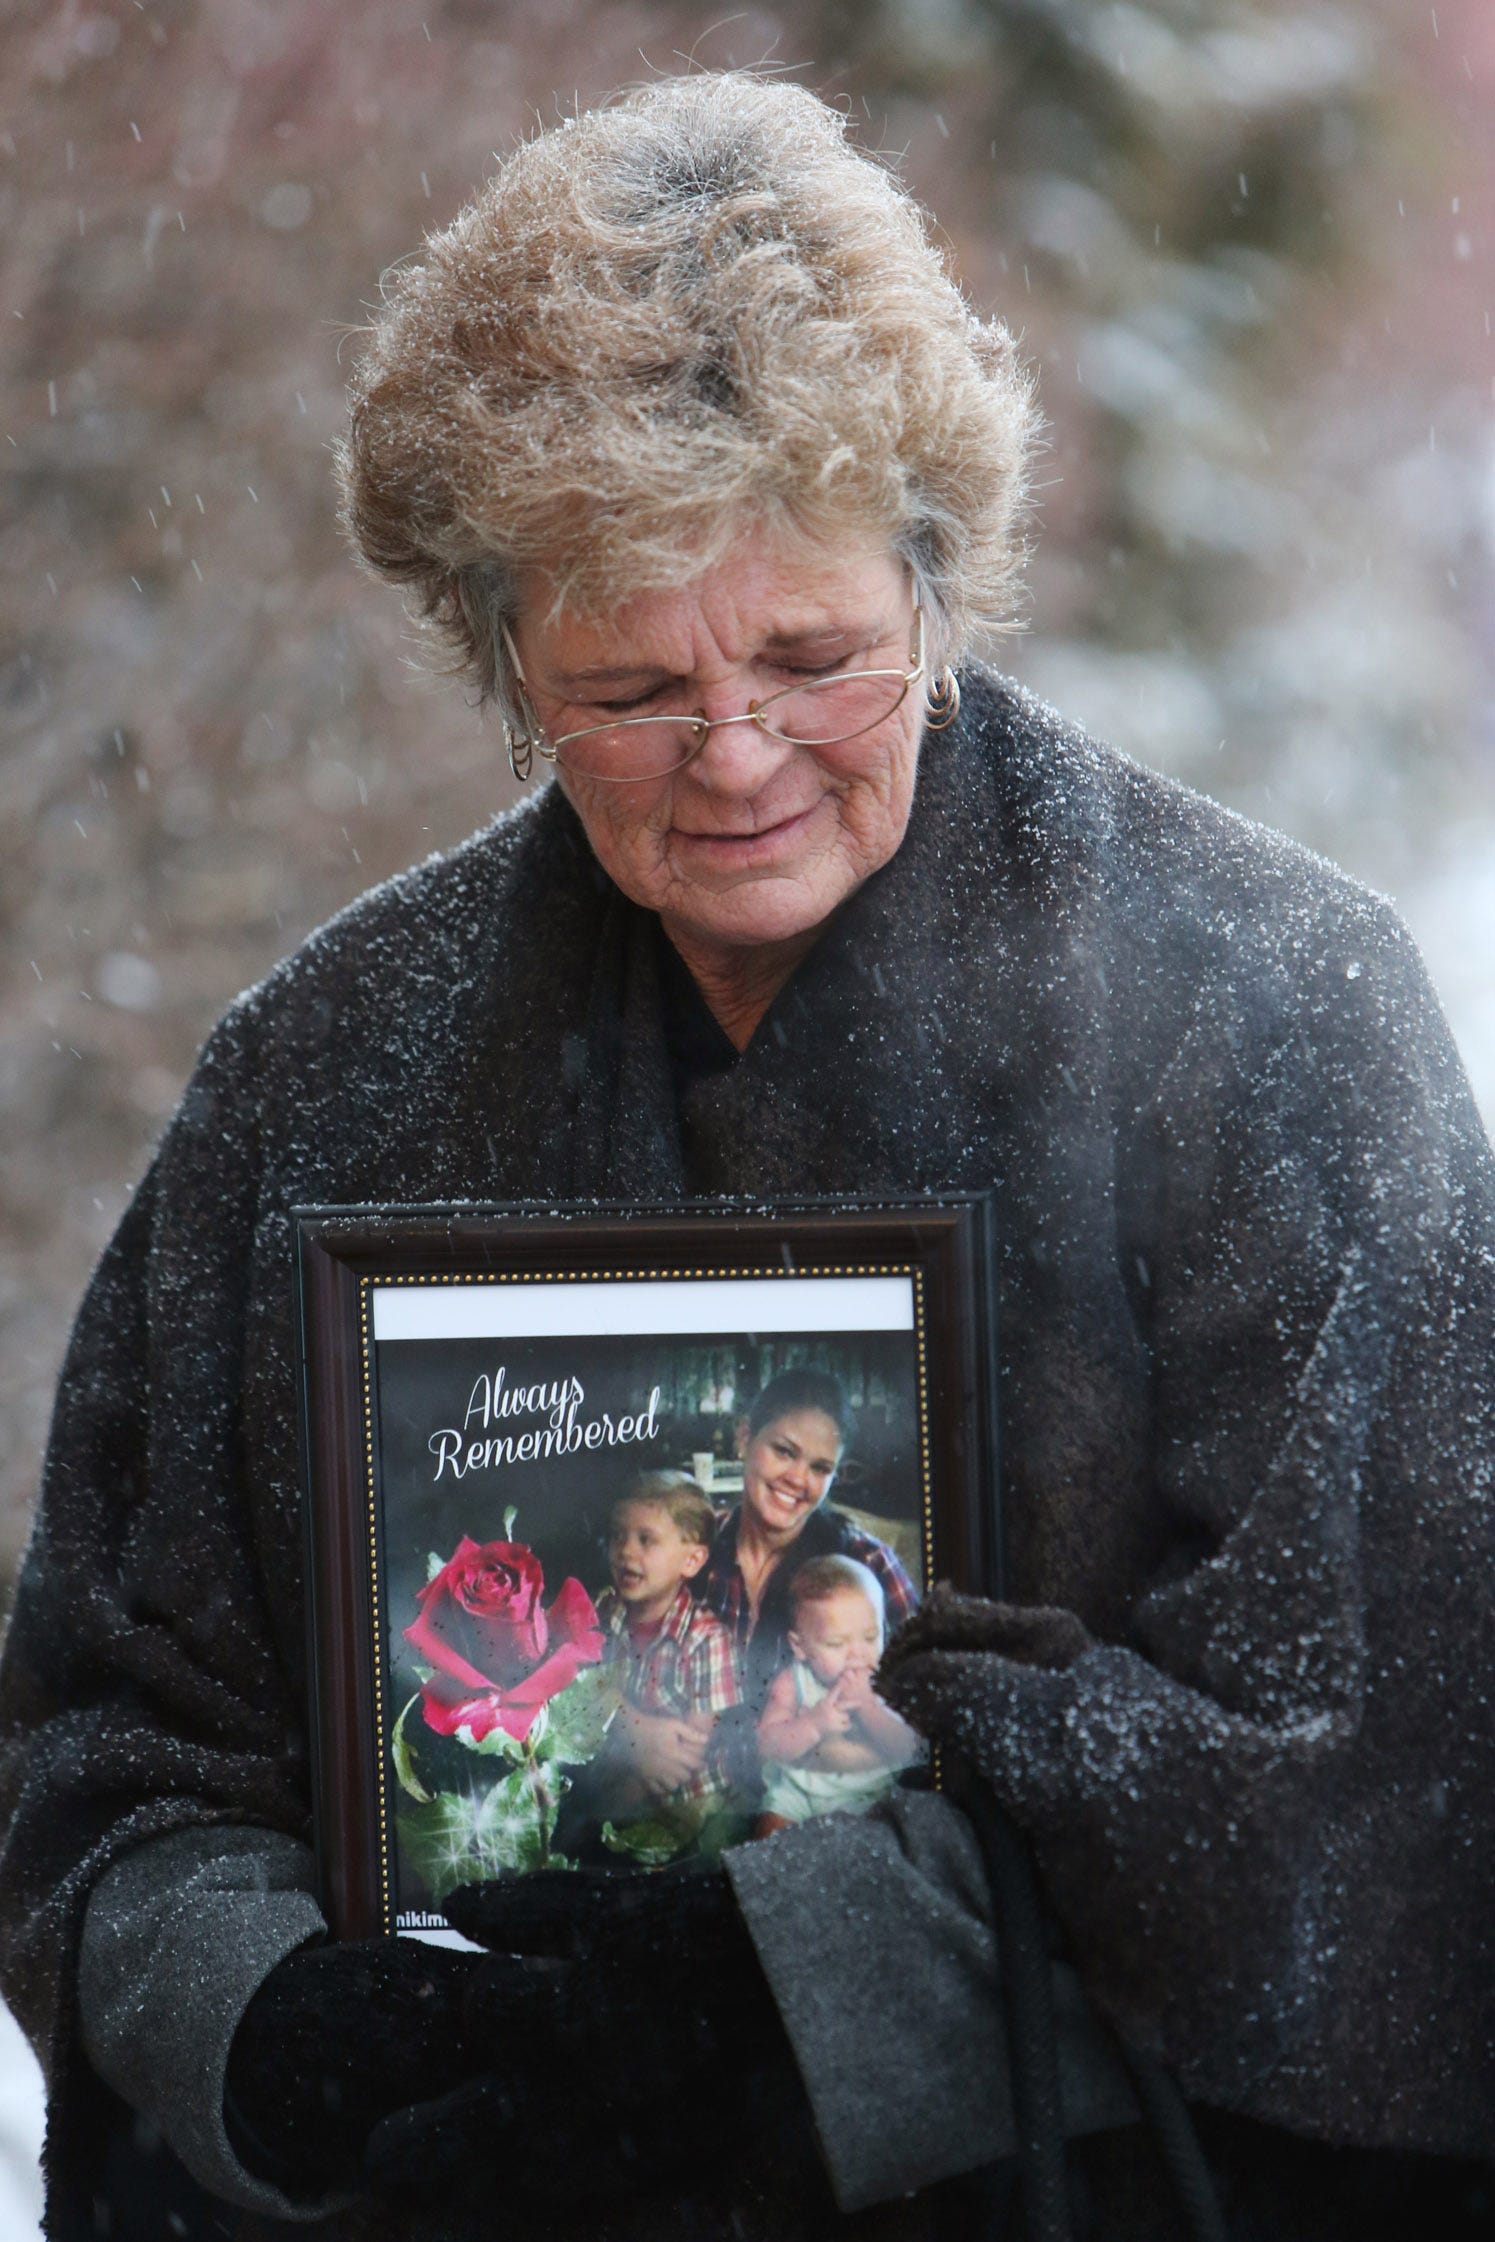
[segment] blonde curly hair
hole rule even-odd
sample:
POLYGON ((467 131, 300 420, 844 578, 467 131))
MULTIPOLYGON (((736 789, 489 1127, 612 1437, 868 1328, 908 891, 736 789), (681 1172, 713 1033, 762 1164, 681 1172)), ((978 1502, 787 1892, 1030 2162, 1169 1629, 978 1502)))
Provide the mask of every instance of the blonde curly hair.
POLYGON ((975 631, 1009 626, 1022 553, 1021 516, 1036 419, 1029 379, 1003 326, 977 318, 950 277, 913 199, 887 169, 850 146, 843 117, 799 84, 728 73, 672 77, 629 92, 522 143, 459 218, 391 277, 350 388, 351 429, 337 456, 346 526, 368 566, 412 592, 414 610, 505 717, 513 711, 498 623, 514 619, 519 572, 539 566, 561 600, 595 611, 628 592, 678 586, 720 559, 742 534, 764 531, 831 551, 849 535, 883 537, 912 566, 929 610, 935 659, 957 659, 975 631))

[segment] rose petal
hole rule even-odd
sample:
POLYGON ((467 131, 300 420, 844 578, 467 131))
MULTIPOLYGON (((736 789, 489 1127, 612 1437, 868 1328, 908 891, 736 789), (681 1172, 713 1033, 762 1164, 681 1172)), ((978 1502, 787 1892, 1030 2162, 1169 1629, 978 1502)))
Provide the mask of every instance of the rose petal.
POLYGON ((516 1544, 477 1545, 464 1535, 450 1560, 418 1594, 419 1614, 403 1636, 435 1671, 422 1688, 423 1717, 435 1732, 450 1736, 465 1725, 479 1742, 500 1726, 514 1739, 523 1742, 543 1706, 574 1680, 581 1667, 602 1658, 604 1639, 593 1600, 575 1576, 564 1581, 547 1612, 533 1602, 528 1626, 511 1616, 474 1610, 462 1595, 462 1583, 478 1566, 514 1561, 521 1578, 514 1605, 544 1582, 542 1571, 531 1550, 516 1544), (488 1665, 482 1671, 451 1638, 454 1633, 488 1665))
POLYGON ((537 1605, 527 1620, 516 1615, 470 1613, 465 1616, 473 1658, 494 1682, 502 1686, 535 1665, 548 1648, 549 1632, 545 1614, 537 1605))
POLYGON ((579 1580, 572 1576, 563 1582, 549 1608, 548 1617, 552 1638, 558 1638, 561 1645, 570 1642, 581 1642, 589 1637, 595 1638, 595 1646, 586 1653, 591 1660, 602 1656, 603 1638, 594 1602, 579 1580))
POLYGON ((470 1559, 479 1553, 479 1546, 464 1534, 447 1563, 417 1592, 417 1600, 422 1601, 440 1585, 448 1586, 468 1568, 470 1559))
MULTIPOLYGON (((482 1672, 463 1656, 439 1629, 439 1606, 436 1614, 422 1610, 416 1621, 402 1631, 404 1638, 425 1662, 470 1689, 481 1691, 493 1687, 493 1676, 482 1672)), ((429 1585, 434 1588, 440 1576, 429 1585)))
POLYGON ((543 1586, 543 1571, 531 1548, 509 1542, 478 1544, 464 1534, 451 1558, 417 1593, 418 1617, 403 1634, 425 1662, 473 1689, 503 1688, 530 1671, 546 1653, 549 1630, 539 1599, 543 1586), (495 1570, 506 1577, 496 1582, 495 1570))
POLYGON ((422 1690, 422 1709, 427 1725, 441 1736, 452 1736, 464 1725, 470 1726, 475 1740, 481 1742, 500 1721, 497 1693, 489 1691, 450 1703, 442 1702, 428 1683, 422 1690))
POLYGON ((477 1562, 468 1565, 462 1580, 462 1602, 474 1617, 511 1616, 526 1624, 533 1615, 543 1591, 543 1568, 528 1545, 495 1542, 473 1547, 477 1562), (489 1587, 491 1576, 496 1573, 506 1577, 489 1587))
POLYGON ((597 1649, 588 1648, 586 1641, 560 1646, 527 1678, 502 1694, 497 1706, 497 1720, 510 1735, 522 1741, 543 1706, 574 1680, 583 1666, 595 1662, 600 1654, 600 1636, 597 1649))

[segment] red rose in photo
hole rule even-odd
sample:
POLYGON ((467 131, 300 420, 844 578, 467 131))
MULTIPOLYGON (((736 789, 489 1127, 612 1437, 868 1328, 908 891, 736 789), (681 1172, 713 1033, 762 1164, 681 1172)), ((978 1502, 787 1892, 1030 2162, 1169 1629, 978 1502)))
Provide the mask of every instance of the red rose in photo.
POLYGON ((496 1727, 522 1742, 542 1707, 574 1680, 582 1667, 600 1660, 604 1641, 591 1597, 574 1577, 566 1579, 547 1610, 540 1603, 544 1587, 542 1567, 528 1546, 505 1542, 478 1545, 465 1535, 451 1558, 417 1595, 419 1617, 403 1634, 422 1661, 435 1670, 421 1690, 427 1725, 446 1736, 466 1725, 479 1743, 496 1727))

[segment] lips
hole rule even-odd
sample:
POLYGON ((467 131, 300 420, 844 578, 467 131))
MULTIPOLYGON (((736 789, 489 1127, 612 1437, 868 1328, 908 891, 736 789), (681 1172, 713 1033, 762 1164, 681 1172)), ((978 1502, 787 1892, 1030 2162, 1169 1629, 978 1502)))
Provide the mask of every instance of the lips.
POLYGON ((771 857, 798 838, 819 807, 818 803, 759 827, 741 832, 687 829, 677 825, 671 829, 673 839, 709 861, 738 862, 771 857))

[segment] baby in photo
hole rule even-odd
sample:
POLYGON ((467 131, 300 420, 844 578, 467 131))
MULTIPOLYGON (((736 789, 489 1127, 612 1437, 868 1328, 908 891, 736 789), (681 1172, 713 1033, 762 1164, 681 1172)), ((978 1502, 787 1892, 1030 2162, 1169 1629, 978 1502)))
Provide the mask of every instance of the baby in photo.
POLYGON ((754 1833, 759 1836, 832 1810, 864 1814, 892 1788, 897 1772, 917 1760, 923 1748, 917 1733, 875 1695, 870 1682, 885 1645, 884 1595, 880 1582, 867 1566, 848 1556, 832 1554, 808 1561, 788 1584, 793 1618, 787 1637, 793 1661, 773 1678, 757 1732, 766 1786, 754 1833))
POLYGON ((606 1751, 608 1813, 615 1820, 665 1813, 699 1823, 724 1797, 709 1764, 709 1743, 718 1715, 742 1701, 734 1644, 723 1622, 694 1599, 690 1584, 705 1564, 716 1529, 716 1515, 698 1483, 682 1471, 652 1471, 631 1480, 612 1508, 608 1547, 612 1585, 598 1598, 598 1616, 606 1636, 605 1658, 618 1677, 622 1698, 606 1751))

